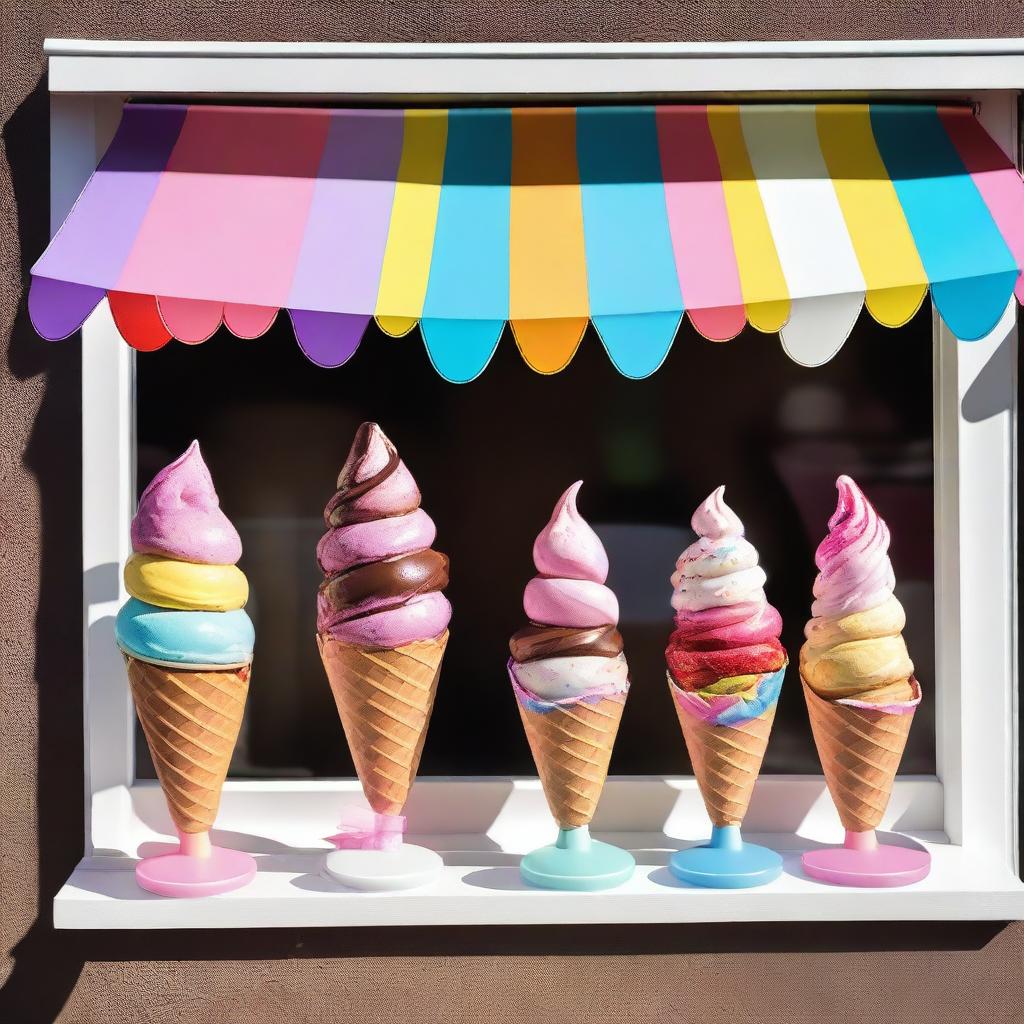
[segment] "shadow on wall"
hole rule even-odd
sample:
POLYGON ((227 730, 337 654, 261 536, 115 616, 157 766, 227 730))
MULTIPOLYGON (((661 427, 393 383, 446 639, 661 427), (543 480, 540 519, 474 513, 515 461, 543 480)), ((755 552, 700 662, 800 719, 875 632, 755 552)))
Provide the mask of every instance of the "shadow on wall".
MULTIPOLYGON (((23 456, 24 464, 37 479, 41 520, 38 555, 39 576, 34 673, 36 707, 29 701, 16 709, 29 721, 36 716, 38 739, 36 849, 5 850, 5 870, 21 874, 24 883, 16 888, 24 900, 37 899, 36 920, 14 948, 15 966, 0 996, 0 1019, 23 1022, 55 1019, 78 980, 84 961, 52 928, 50 904, 54 895, 76 864, 83 846, 81 541, 77 511, 81 505, 81 347, 74 338, 63 344, 43 344, 31 327, 23 294, 10 339, 8 355, 9 372, 18 382, 45 375, 45 385, 23 456)), ((3 139, 17 207, 23 278, 49 238, 49 98, 45 76, 4 126, 3 139)), ((16 742, 12 736, 2 756, 18 756, 31 747, 31 724, 16 742)), ((11 809, 31 807, 29 793, 5 793, 11 809)))
MULTIPOLYGON (((619 954, 709 952, 981 949, 1003 928, 997 923, 890 922, 879 935, 878 923, 724 924, 695 926, 446 928, 192 932, 54 932, 51 921, 51 900, 77 863, 83 845, 81 659, 81 545, 76 514, 81 505, 80 473, 81 363, 78 340, 49 344, 35 337, 22 299, 10 342, 9 362, 12 375, 21 382, 45 374, 46 385, 23 457, 38 481, 42 522, 36 631, 42 639, 35 651, 36 708, 20 709, 38 722, 37 849, 9 852, 8 870, 25 872, 24 899, 37 898, 36 919, 14 949, 15 967, 0 995, 0 1019, 23 1023, 54 1020, 75 986, 86 960, 225 960, 351 957, 378 955, 619 954)), ((4 129, 4 143, 13 181, 25 279, 29 265, 48 240, 48 96, 45 78, 24 101, 4 129)), ((27 795, 10 793, 7 798, 28 807, 27 795)), ((4 756, 22 753, 13 742, 4 756)))

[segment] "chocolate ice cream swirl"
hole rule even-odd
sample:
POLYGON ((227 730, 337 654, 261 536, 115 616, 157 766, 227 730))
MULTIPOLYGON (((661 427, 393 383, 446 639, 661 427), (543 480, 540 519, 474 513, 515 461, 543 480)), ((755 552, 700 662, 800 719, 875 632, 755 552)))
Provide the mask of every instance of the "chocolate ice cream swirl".
POLYGON ((447 556, 432 549, 428 549, 384 561, 368 563, 327 579, 320 587, 325 599, 336 612, 343 613, 369 601, 374 601, 374 611, 403 604, 419 595, 444 589, 449 581, 447 556))
MULTIPOLYGON (((344 471, 337 491, 327 504, 324 515, 326 526, 339 527, 355 523, 364 523, 381 517, 381 511, 361 506, 359 499, 383 484, 396 473, 401 463, 397 450, 389 445, 387 463, 377 472, 361 481, 347 479, 344 471)), ((388 517, 407 514, 420 506, 418 490, 414 496, 409 494, 403 495, 404 499, 386 511, 388 517)), ((353 450, 360 449, 364 458, 370 443, 370 434, 365 423, 360 428, 353 445, 353 450)))
POLYGON ((591 656, 614 658, 623 652, 623 638, 613 624, 591 628, 579 628, 548 626, 532 623, 510 637, 510 648, 513 659, 517 662, 522 663, 553 657, 568 657, 591 656))
POLYGON ((434 524, 420 507, 420 490, 393 445, 376 424, 364 423, 358 430, 336 488, 323 513, 328 530, 318 545, 317 557, 325 578, 318 591, 318 631, 345 642, 392 649, 416 641, 433 639, 445 631, 452 611, 441 591, 449 584, 449 558, 431 547, 435 534, 434 524))

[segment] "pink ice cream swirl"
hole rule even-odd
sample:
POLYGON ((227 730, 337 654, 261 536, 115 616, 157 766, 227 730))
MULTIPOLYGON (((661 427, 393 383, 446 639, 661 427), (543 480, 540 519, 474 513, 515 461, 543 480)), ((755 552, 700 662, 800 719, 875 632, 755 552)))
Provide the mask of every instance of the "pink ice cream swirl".
POLYGON ((613 592, 605 585, 609 568, 607 555, 597 535, 579 514, 575 501, 583 482, 578 480, 562 495, 549 522, 536 539, 533 548, 533 557, 538 573, 525 587, 524 608, 531 621, 543 625, 580 628, 617 624, 619 613, 618 602, 613 592))
POLYGON ((508 666, 520 700, 556 703, 624 697, 629 685, 622 638, 617 629, 619 606, 615 595, 605 584, 609 570, 608 558, 599 537, 580 515, 576 503, 582 480, 569 487, 556 505, 551 518, 534 542, 533 557, 538 574, 526 584, 523 607, 530 621, 528 626, 516 633, 510 640, 512 657, 508 666))
POLYGON ((837 479, 838 500, 837 509, 829 521, 829 533, 817 548, 815 559, 819 572, 813 587, 814 601, 811 612, 814 617, 838 617, 875 608, 883 604, 893 596, 895 576, 888 554, 890 533, 887 525, 877 514, 855 482, 847 475, 837 479))
POLYGON ((241 540, 235 528, 221 509, 210 473, 202 457, 198 441, 194 440, 182 455, 157 473, 140 498, 137 512, 131 524, 131 539, 134 552, 190 562, 220 565, 237 564, 242 552, 241 540))
POLYGON ((431 549, 437 531, 431 518, 420 508, 420 490, 393 445, 376 423, 361 424, 338 480, 338 488, 324 512, 328 530, 317 545, 317 559, 326 579, 318 592, 318 631, 345 643, 391 649, 440 636, 448 626, 452 607, 441 592, 448 582, 448 557, 431 549))

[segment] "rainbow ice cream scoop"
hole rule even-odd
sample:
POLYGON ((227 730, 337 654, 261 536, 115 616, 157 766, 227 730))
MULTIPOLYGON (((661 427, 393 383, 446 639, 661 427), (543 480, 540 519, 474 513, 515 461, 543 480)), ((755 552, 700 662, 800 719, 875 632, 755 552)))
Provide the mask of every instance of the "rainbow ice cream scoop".
POLYGON ((813 590, 812 616, 805 628, 806 641, 800 652, 800 673, 807 685, 821 698, 873 706, 896 705, 919 698, 913 667, 902 633, 906 621, 903 607, 894 594, 895 578, 889 555, 890 531, 855 482, 846 475, 837 479, 838 505, 828 524, 829 532, 817 549, 815 559, 819 571, 813 590))
POLYGON ((318 592, 318 634, 349 644, 394 649, 417 641, 433 640, 445 632, 451 617, 451 606, 441 590, 448 585, 448 557, 431 548, 436 532, 432 519, 420 507, 420 490, 390 440, 376 423, 361 424, 337 483, 337 490, 326 506, 324 517, 328 530, 317 546, 317 558, 325 579, 318 592))
POLYGON ((125 586, 131 596, 118 613, 115 630, 117 642, 124 652, 149 663, 179 667, 239 667, 252 662, 255 630, 243 608, 248 598, 248 582, 236 564, 242 551, 239 535, 219 506, 219 499, 196 440, 184 454, 157 474, 141 496, 131 529, 133 552, 124 569, 125 586))
POLYGON ((557 503, 549 523, 537 537, 532 552, 538 574, 526 584, 523 607, 531 623, 511 637, 512 674, 519 687, 543 702, 622 696, 628 691, 628 669, 623 652, 623 640, 617 628, 619 609, 615 595, 605 584, 609 568, 607 556, 599 538, 578 512, 576 500, 583 481, 578 481, 568 488, 557 503))
POLYGON ((676 700, 701 718, 715 724, 730 724, 759 717, 777 701, 788 659, 779 639, 783 623, 777 610, 768 603, 764 590, 766 576, 754 546, 745 538, 743 524, 724 499, 724 486, 720 486, 697 508, 690 523, 698 539, 681 554, 671 579, 674 589, 671 602, 675 612, 675 628, 668 642, 666 658, 676 700))

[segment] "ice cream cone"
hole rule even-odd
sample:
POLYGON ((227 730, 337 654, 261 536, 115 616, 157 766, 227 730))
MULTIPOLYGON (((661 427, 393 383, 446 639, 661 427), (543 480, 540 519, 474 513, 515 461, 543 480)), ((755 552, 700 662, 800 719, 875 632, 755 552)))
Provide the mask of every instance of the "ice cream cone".
POLYGON ((754 785, 758 777, 774 719, 776 707, 775 702, 761 715, 733 726, 716 724, 702 720, 684 708, 675 697, 676 684, 669 677, 669 686, 692 766, 708 813, 714 826, 719 827, 741 824, 748 808, 754 785))
MULTIPOLYGON (((861 833, 875 829, 880 823, 889 800, 896 773, 905 747, 913 717, 913 707, 901 713, 850 706, 826 700, 818 696, 801 677, 812 730, 827 784, 843 825, 848 832, 861 833)), ((912 677, 913 688, 919 693, 918 683, 912 677)))
POLYGON ((250 666, 235 669, 181 670, 156 665, 125 655, 130 685, 137 713, 148 742, 155 768, 173 820, 179 831, 186 834, 210 831, 216 817, 222 789, 241 724, 250 677, 250 666))
POLYGON ((352 645, 318 634, 320 652, 364 794, 374 811, 380 814, 401 814, 417 771, 436 690, 439 671, 449 636, 447 629, 439 637, 391 649, 352 645))
POLYGON ((593 704, 584 700, 543 711, 533 709, 519 701, 520 713, 549 807, 558 825, 565 830, 589 824, 594 815, 607 775, 611 754, 625 702, 624 696, 617 698, 606 697, 593 704))

